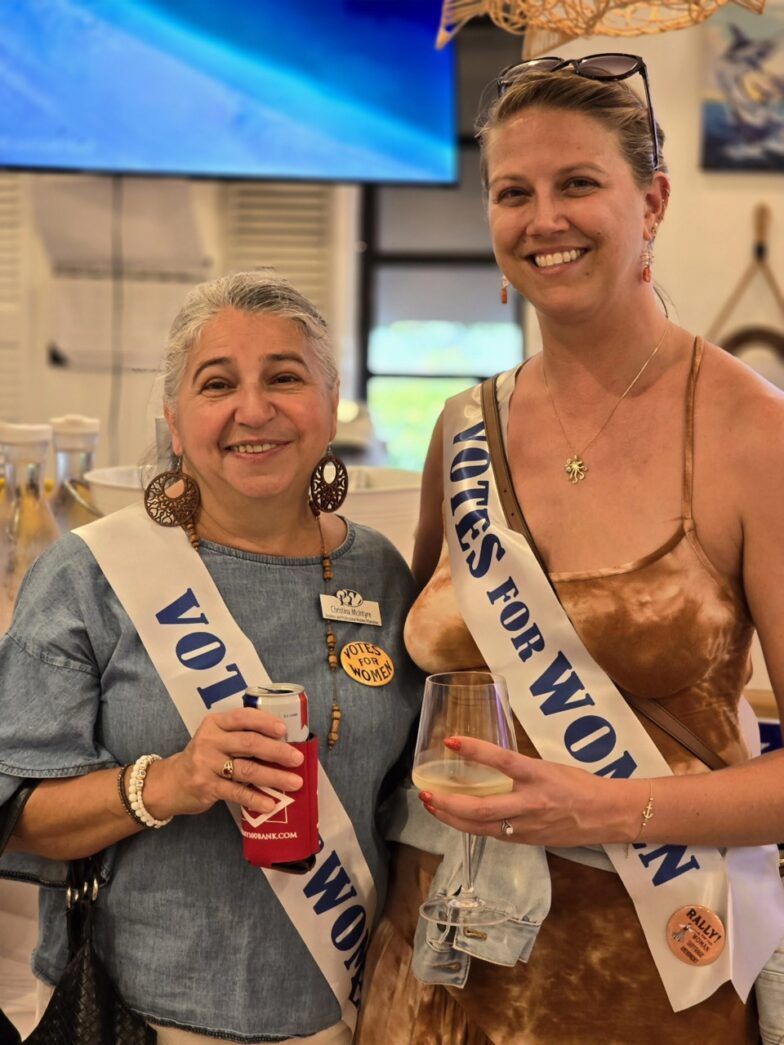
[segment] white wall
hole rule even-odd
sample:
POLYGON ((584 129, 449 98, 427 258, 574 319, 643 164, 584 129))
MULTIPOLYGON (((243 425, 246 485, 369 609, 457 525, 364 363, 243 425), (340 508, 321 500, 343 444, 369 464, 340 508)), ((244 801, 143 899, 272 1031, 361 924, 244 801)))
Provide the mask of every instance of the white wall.
MULTIPOLYGON (((117 463, 136 463, 152 445, 154 437, 153 417, 159 412, 160 396, 159 381, 150 368, 156 365, 163 347, 163 338, 149 349, 149 360, 122 370, 116 397, 112 396, 112 382, 107 344, 96 348, 105 352, 104 363, 90 368, 55 368, 47 363, 47 346, 57 338, 56 287, 51 257, 41 233, 41 216, 35 205, 36 193, 40 198, 42 176, 23 176, 23 256, 25 325, 23 351, 24 363, 18 409, 12 420, 38 422, 66 413, 79 413, 98 417, 102 423, 96 464, 108 464, 110 452, 109 433, 113 428, 117 436, 117 463), (112 401, 119 403, 119 409, 113 413, 112 401)), ((216 184, 208 182, 194 182, 183 186, 207 256, 202 270, 204 278, 220 268, 222 250, 219 199, 216 184)), ((127 246, 131 224, 136 235, 154 239, 156 232, 155 225, 147 228, 144 221, 126 222, 125 237, 127 246)), ((93 280, 97 304, 109 294, 109 280, 93 280)), ((102 207, 96 206, 95 222, 107 221, 107 228, 100 228, 108 240, 108 219, 102 207)), ((95 228, 85 227, 84 242, 94 238, 95 228)), ((188 286, 177 286, 183 297, 188 286)), ((93 260, 89 257, 82 262, 89 266, 93 260)))
MULTIPOLYGON (((753 239, 752 214, 756 203, 766 202, 773 212, 769 238, 769 262, 780 281, 784 283, 784 176, 780 174, 711 172, 700 170, 701 94, 705 64, 705 24, 681 31, 631 39, 594 37, 559 48, 558 53, 569 57, 606 51, 623 51, 642 55, 648 68, 656 115, 667 137, 664 148, 672 184, 672 194, 666 218, 657 238, 653 277, 675 304, 674 320, 695 333, 706 333, 751 260, 753 239)), ((771 292, 757 276, 729 321, 726 332, 748 324, 783 326, 771 292)), ((528 351, 535 351, 540 344, 534 316, 529 315, 526 325, 528 351)))

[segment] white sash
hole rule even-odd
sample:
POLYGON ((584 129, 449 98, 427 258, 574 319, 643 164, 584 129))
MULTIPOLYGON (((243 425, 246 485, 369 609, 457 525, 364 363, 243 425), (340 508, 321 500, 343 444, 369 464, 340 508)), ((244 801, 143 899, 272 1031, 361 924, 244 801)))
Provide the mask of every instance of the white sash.
MULTIPOLYGON (((164 529, 149 519, 141 505, 135 505, 73 531, 86 542, 129 617, 191 735, 211 708, 225 710, 242 707, 242 694, 247 687, 271 681, 252 643, 234 622, 210 574, 180 528, 164 529)), ((319 830, 323 844, 313 870, 305 877, 263 868, 265 876, 312 955, 340 1004, 343 1021, 353 1030, 356 1023, 363 965, 377 900, 373 880, 350 821, 322 766, 318 769, 319 830)), ((228 807, 239 824, 238 807, 228 807)))
MULTIPOLYGON (((612 682, 586 650, 524 537, 508 528, 493 474, 477 386, 447 401, 444 418, 444 513, 453 583, 461 613, 489 668, 507 678, 513 711, 543 758, 606 776, 647 778, 670 775, 670 768, 612 682)), ((725 857, 715 848, 640 842, 630 847, 611 845, 603 847, 631 897, 674 1012, 695 1005, 708 997, 729 979, 744 1001, 757 975, 784 935, 784 894, 777 870, 777 850, 774 846, 728 849, 725 857), (679 907, 698 903, 720 915, 729 938, 723 952, 713 964, 691 967, 675 957, 666 944, 666 922, 679 907)), ((513 380, 511 371, 502 377, 511 392, 513 380)))

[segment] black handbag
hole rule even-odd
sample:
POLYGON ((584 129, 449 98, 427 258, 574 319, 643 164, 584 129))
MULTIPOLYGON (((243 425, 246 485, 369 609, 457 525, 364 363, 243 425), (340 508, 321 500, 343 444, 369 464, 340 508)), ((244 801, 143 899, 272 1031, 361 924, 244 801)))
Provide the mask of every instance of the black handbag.
MULTIPOLYGON (((66 911, 69 960, 39 1023, 25 1040, 25 1045, 154 1045, 158 1035, 144 1020, 126 1007, 94 949, 92 942, 92 926, 94 910, 101 888, 98 855, 70 863, 66 895, 66 911)), ((19 790, 28 792, 20 798, 20 791, 3 809, 0 843, 0 854, 35 784, 26 783, 19 790)), ((0 1012, 0 1045, 20 1045, 20 1034, 0 1012)))

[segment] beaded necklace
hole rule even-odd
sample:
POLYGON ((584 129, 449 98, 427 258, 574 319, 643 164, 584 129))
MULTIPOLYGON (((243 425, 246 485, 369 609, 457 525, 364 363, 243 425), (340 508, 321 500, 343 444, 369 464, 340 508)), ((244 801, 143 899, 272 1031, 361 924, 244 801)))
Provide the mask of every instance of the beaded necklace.
MULTIPOLYGON (((337 640, 329 620, 325 620, 325 637, 327 653, 327 663, 330 673, 332 697, 330 724, 327 740, 327 746, 330 751, 338 741, 342 714, 337 694, 337 679, 338 659, 336 651, 337 640)), ((326 550, 319 511, 315 509, 314 513, 319 532, 321 563, 324 594, 327 595, 327 583, 333 579, 334 574, 331 556, 326 550)), ((182 525, 194 550, 199 553, 200 540, 192 518, 182 525)))

